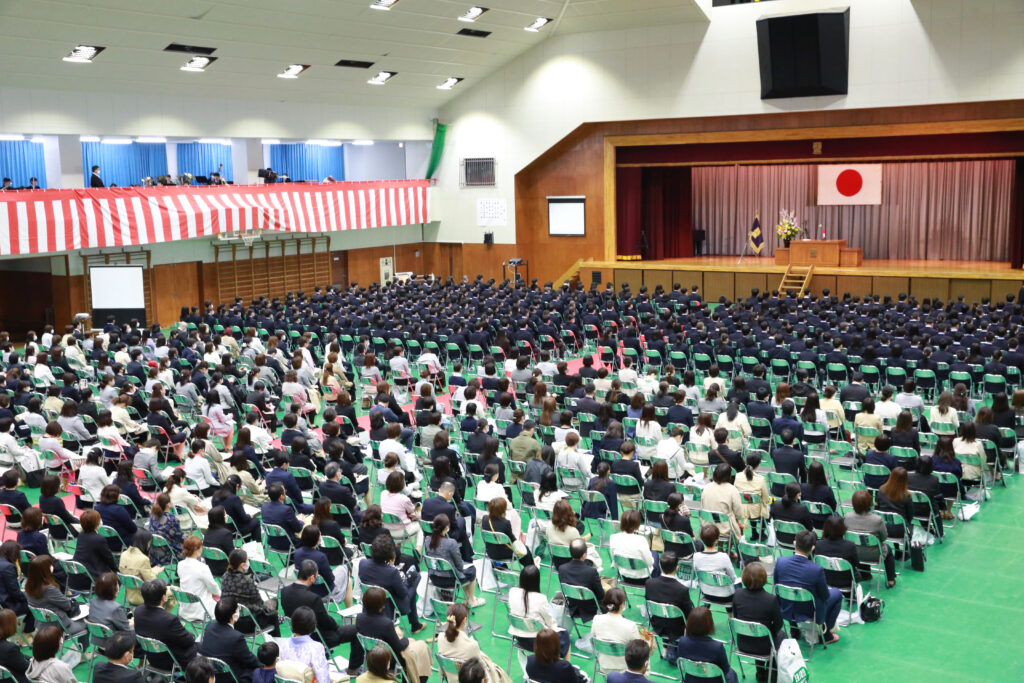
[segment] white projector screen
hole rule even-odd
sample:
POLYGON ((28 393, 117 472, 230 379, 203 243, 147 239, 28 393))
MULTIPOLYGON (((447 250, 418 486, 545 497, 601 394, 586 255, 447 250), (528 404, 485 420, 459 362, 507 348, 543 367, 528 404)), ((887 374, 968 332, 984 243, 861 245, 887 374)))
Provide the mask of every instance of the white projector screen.
POLYGON ((581 196, 565 197, 548 196, 549 236, 585 236, 585 197, 581 196))
POLYGON ((130 309, 134 310, 145 309, 145 299, 143 283, 143 266, 97 266, 90 268, 92 306, 94 310, 130 309))

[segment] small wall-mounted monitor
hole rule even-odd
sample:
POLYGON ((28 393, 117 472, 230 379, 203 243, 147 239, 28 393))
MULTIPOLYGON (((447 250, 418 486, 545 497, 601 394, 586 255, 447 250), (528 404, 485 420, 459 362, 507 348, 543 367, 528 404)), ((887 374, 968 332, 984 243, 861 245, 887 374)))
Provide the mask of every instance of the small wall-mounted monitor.
POLYGON ((550 236, 582 236, 586 235, 585 210, 585 196, 574 196, 556 197, 548 196, 548 230, 550 236))

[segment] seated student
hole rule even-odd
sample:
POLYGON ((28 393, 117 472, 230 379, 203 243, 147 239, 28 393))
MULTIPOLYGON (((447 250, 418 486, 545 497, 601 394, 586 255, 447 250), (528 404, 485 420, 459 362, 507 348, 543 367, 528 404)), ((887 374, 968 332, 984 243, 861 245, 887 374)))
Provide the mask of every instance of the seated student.
MULTIPOLYGON (((493 683, 511 683, 511 678, 484 653, 478 643, 465 630, 468 623, 469 609, 462 603, 449 605, 447 613, 447 626, 442 637, 437 642, 438 654, 442 656, 465 662, 472 659, 478 661, 484 667, 487 680, 493 683)), ((459 675, 449 673, 442 679, 450 683, 457 683, 459 675)))
POLYGON ((546 628, 536 634, 533 652, 527 659, 526 674, 533 683, 589 683, 589 677, 568 661, 565 654, 560 653, 560 632, 546 628))
POLYGON ((667 550, 661 554, 660 560, 661 576, 649 578, 645 585, 645 601, 670 605, 677 607, 682 611, 682 617, 677 619, 654 616, 650 617, 651 625, 655 634, 665 642, 665 658, 671 663, 675 662, 675 643, 685 632, 686 618, 693 609, 688 587, 678 580, 676 573, 678 569, 678 557, 674 552, 667 550))
POLYGON ((612 672, 606 678, 607 683, 653 683, 645 675, 648 670, 651 648, 648 643, 640 639, 635 639, 627 643, 624 658, 627 671, 621 672, 612 672))
MULTIPOLYGON (((416 634, 427 627, 420 622, 417 611, 416 588, 419 583, 419 572, 413 567, 401 573, 394 565, 397 553, 395 543, 390 535, 380 534, 371 543, 371 555, 360 562, 358 570, 360 584, 379 586, 387 590, 390 594, 399 612, 409 618, 411 634, 416 634)), ((389 602, 387 611, 390 616, 392 610, 389 602)))
POLYGON ((99 512, 104 526, 112 527, 117 533, 117 537, 106 537, 112 552, 119 552, 130 544, 131 540, 138 528, 131 514, 126 507, 119 504, 121 489, 115 484, 109 484, 102 489, 99 500, 95 506, 95 511, 99 512))
POLYGON ((616 475, 631 476, 636 481, 636 485, 617 484, 618 503, 625 509, 635 509, 638 505, 641 488, 644 478, 638 462, 634 459, 635 455, 635 445, 630 441, 624 441, 619 448, 621 459, 611 461, 611 472, 616 475))
MULTIPOLYGON (((382 588, 374 586, 366 590, 363 597, 363 610, 356 618, 356 628, 359 634, 375 638, 387 644, 399 659, 399 663, 403 666, 411 679, 410 683, 425 683, 431 672, 431 658, 430 647, 426 642, 405 637, 398 630, 392 618, 387 615, 385 608, 387 601, 386 593, 382 588)), ((357 640, 352 647, 354 653, 358 650, 361 657, 363 651, 357 640)), ((307 618, 312 621, 311 613, 307 618)))
POLYGON ((729 433, 727 429, 721 427, 714 429, 713 434, 716 446, 707 455, 709 462, 716 465, 722 463, 729 465, 736 472, 741 472, 745 467, 745 463, 742 452, 734 450, 728 445, 729 437, 729 433))
MULTIPOLYGON (((531 564, 521 568, 518 586, 510 588, 508 596, 508 608, 511 615, 540 623, 545 628, 557 630, 557 637, 560 641, 560 652, 563 657, 567 655, 570 648, 570 638, 568 633, 557 625, 551 613, 550 604, 546 595, 540 590, 540 572, 537 566, 531 564)), ((529 651, 533 651, 536 632, 511 626, 509 632, 521 647, 529 651)))
POLYGON ((207 623, 199 647, 199 653, 206 656, 216 658, 227 664, 231 671, 216 675, 216 683, 229 683, 233 681, 240 683, 252 683, 254 671, 260 668, 260 663, 251 651, 244 635, 233 627, 239 616, 238 603, 233 597, 222 597, 214 608, 214 621, 207 623))
MULTIPOLYGON (((691 537, 694 535, 689 512, 683 501, 683 495, 677 492, 669 495, 667 500, 668 508, 662 513, 661 522, 662 530, 684 533, 691 537)), ((680 543, 664 540, 664 549, 675 553, 678 558, 689 559, 695 551, 694 543, 680 543)))
MULTIPOLYGON (((737 637, 739 647, 745 652, 767 655, 773 651, 785 636, 783 629, 784 625, 778 602, 773 594, 763 589, 767 579, 767 573, 761 562, 750 562, 744 569, 742 576, 743 587, 737 590, 733 597, 733 606, 732 617, 744 621, 758 623, 766 627, 772 636, 771 640, 744 636, 737 637)), ((759 660, 756 664, 756 676, 758 681, 768 681, 768 667, 759 660)))
POLYGON ((64 630, 58 625, 47 625, 40 628, 35 634, 32 645, 32 656, 25 674, 28 679, 36 683, 77 683, 77 679, 74 674, 71 667, 57 656, 63 644, 64 638, 64 630))
MULTIPOLYGON (((88 622, 103 625, 114 631, 133 631, 128 611, 117 600, 120 584, 117 574, 109 572, 96 579, 94 586, 94 596, 88 605, 88 622)), ((91 643, 102 649, 108 648, 110 641, 91 637, 91 643)))
MULTIPOLYGON (((643 499, 663 502, 667 501, 669 495, 676 490, 674 485, 669 479, 669 472, 668 463, 662 460, 658 460, 652 464, 648 473, 650 478, 644 482, 643 489, 643 499)), ((651 524, 660 525, 660 520, 648 520, 651 524)))
POLYGON ((92 680, 107 683, 146 683, 146 679, 138 668, 133 666, 137 641, 133 632, 128 628, 115 631, 107 640, 103 651, 108 660, 96 663, 92 680))
MULTIPOLYGON (((800 501, 801 495, 801 485, 796 482, 791 481, 785 485, 784 497, 771 503, 770 511, 771 519, 781 521, 800 523, 806 530, 813 530, 813 522, 806 506, 800 501)), ((790 544, 793 540, 793 535, 785 532, 777 532, 779 543, 790 544)))
MULTIPOLYGON (((794 543, 795 555, 781 557, 777 560, 774 572, 774 584, 792 587, 804 588, 810 591, 814 598, 813 613, 807 612, 807 606, 802 603, 795 603, 780 598, 779 603, 782 616, 790 622, 813 619, 825 628, 824 637, 826 645, 838 642, 840 638, 834 629, 842 604, 842 595, 838 589, 828 587, 824 569, 811 560, 810 556, 814 550, 817 538, 814 532, 805 530, 798 533, 794 543)), ((870 495, 868 491, 859 491, 863 493, 870 495)))
MULTIPOLYGON (((874 448, 866 450, 862 464, 879 465, 885 466, 891 471, 900 464, 898 460, 888 452, 891 446, 891 438, 885 434, 881 434, 874 439, 874 448)), ((887 481, 888 475, 865 474, 863 478, 865 486, 871 489, 877 489, 887 481)))
POLYGON ((933 513, 936 525, 936 530, 939 536, 943 536, 943 523, 945 508, 945 502, 939 480, 933 473, 933 458, 929 456, 923 456, 918 459, 915 471, 909 473, 907 483, 909 490, 924 493, 928 499, 928 503, 914 503, 914 515, 923 517, 933 513))
POLYGON ((349 606, 352 600, 348 569, 345 563, 332 567, 325 553, 319 548, 322 536, 320 528, 314 525, 304 527, 300 535, 300 542, 293 555, 296 568, 305 560, 311 560, 317 564, 319 573, 323 578, 323 584, 316 584, 313 588, 314 592, 324 598, 330 597, 339 603, 343 603, 349 606))
MULTIPOLYGON (((737 683, 738 679, 736 672, 731 669, 728 653, 721 642, 711 637, 715 630, 713 617, 709 608, 700 605, 691 611, 686 623, 686 634, 677 641, 676 652, 679 658, 700 662, 707 662, 718 666, 725 677, 726 683, 737 683)), ((706 679, 687 674, 682 683, 705 683, 706 679)))
POLYGON ((279 647, 277 643, 272 640, 268 640, 260 645, 256 652, 256 657, 259 662, 261 667, 253 671, 252 683, 275 683, 277 676, 277 671, 276 666, 279 660, 279 647))
MULTIPOLYGON (((456 573, 458 581, 463 587, 469 607, 479 607, 487 603, 481 598, 476 598, 476 567, 471 564, 465 564, 461 554, 459 542, 449 536, 451 523, 447 514, 437 514, 431 522, 432 532, 424 543, 425 556, 447 561, 451 569, 456 573)), ((431 584, 441 588, 454 588, 455 579, 449 571, 435 571, 431 568, 429 572, 431 584)))
POLYGON ((81 610, 79 604, 67 596, 59 586, 53 574, 53 559, 48 555, 39 555, 32 559, 25 572, 25 592, 30 607, 43 608, 51 611, 58 619, 64 631, 75 636, 85 631, 85 624, 79 617, 81 610))
MULTIPOLYGON (((822 536, 815 545, 815 556, 845 559, 850 564, 859 575, 858 566, 859 562, 857 545, 845 538, 846 526, 843 518, 833 514, 825 520, 822 531, 822 536)), ((826 569, 826 580, 829 586, 845 591, 850 588, 854 579, 848 571, 838 571, 826 569)))
MULTIPOLYGON (((85 566, 89 573, 94 579, 109 571, 118 572, 118 566, 105 538, 99 535, 97 531, 102 521, 100 513, 94 510, 85 510, 80 519, 82 530, 77 539, 73 559, 85 566)), ((69 587, 74 590, 88 590, 88 583, 82 579, 75 581, 79 578, 73 575, 69 580, 69 587)))
POLYGON ((720 537, 718 529, 714 524, 706 524, 701 527, 700 538, 704 546, 703 550, 693 554, 693 572, 702 571, 727 575, 731 580, 730 585, 720 586, 701 583, 702 598, 707 602, 714 602, 720 604, 730 604, 735 590, 736 574, 728 553, 719 551, 717 547, 720 537))
POLYGON ((10 468, 0 476, 0 503, 9 506, 11 514, 7 519, 7 524, 17 524, 21 522, 21 514, 31 506, 24 492, 19 490, 20 478, 17 468, 10 468))
MULTIPOLYGON (((822 503, 828 506, 831 510, 835 511, 837 507, 835 494, 829 484, 824 465, 818 461, 814 461, 807 467, 807 483, 801 484, 801 501, 822 503)), ((812 514, 811 518, 816 528, 820 528, 828 515, 822 514, 812 514)))
MULTIPOLYGON (((806 481, 807 473, 804 453, 794 445, 795 441, 795 436, 791 429, 784 429, 780 436, 783 445, 772 451, 771 458, 776 473, 792 475, 798 483, 806 481)), ((772 486, 772 495, 780 498, 783 492, 778 484, 772 486)))

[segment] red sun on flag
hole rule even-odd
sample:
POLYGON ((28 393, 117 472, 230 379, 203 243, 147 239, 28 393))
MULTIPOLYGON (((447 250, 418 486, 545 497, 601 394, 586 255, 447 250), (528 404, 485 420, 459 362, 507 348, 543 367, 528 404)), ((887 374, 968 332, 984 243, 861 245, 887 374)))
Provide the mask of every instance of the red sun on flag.
POLYGON ((860 172, 854 169, 846 169, 839 174, 836 180, 836 189, 843 195, 847 197, 851 197, 857 194, 863 186, 863 178, 860 172))

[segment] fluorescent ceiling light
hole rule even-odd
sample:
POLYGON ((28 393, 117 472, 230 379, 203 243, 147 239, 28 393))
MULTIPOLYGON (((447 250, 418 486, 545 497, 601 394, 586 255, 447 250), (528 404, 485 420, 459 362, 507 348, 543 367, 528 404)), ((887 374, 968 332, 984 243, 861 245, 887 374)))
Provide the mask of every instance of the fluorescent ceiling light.
POLYGON ((43 144, 46 140, 41 136, 34 136, 29 140, 33 143, 39 144, 43 144))
POLYGON ((278 139, 262 139, 260 144, 267 145, 276 145, 281 144, 281 141, 278 139))
POLYGON ((167 141, 165 137, 153 136, 141 136, 136 138, 136 142, 140 143, 149 144, 157 144, 166 143, 167 141))
POLYGON ((351 144, 358 146, 370 146, 374 145, 374 140, 354 140, 351 144))
POLYGON ((123 145, 129 145, 133 142, 131 138, 122 138, 106 137, 101 140, 102 144, 123 145))
POLYGON ((377 75, 367 81, 369 84, 378 85, 382 85, 389 81, 393 77, 397 74, 397 72, 381 71, 377 75))
POLYGON ((186 64, 179 68, 183 71, 194 72, 203 72, 217 57, 199 56, 192 56, 186 64))
POLYGON ((80 63, 91 63, 98 54, 105 49, 104 47, 83 45, 78 45, 66 56, 62 59, 67 62, 80 63))
POLYGON ((457 77, 450 77, 441 84, 435 87, 440 90, 451 90, 459 83, 465 79, 457 77))
POLYGON ((488 8, 475 6, 468 9, 466 13, 457 18, 459 21, 470 22, 474 22, 484 13, 488 11, 488 8))
POLYGON ((525 28, 526 31, 537 32, 552 20, 544 17, 538 17, 537 19, 525 28))
POLYGON ((374 0, 370 6, 372 9, 383 10, 389 10, 397 4, 400 0, 374 0))
POLYGON ((310 65, 293 64, 288 66, 285 70, 277 75, 279 78, 294 79, 296 78, 307 69, 308 69, 310 65))
POLYGON ((0 134, 0 141, 24 141, 24 135, 18 134, 0 134))
POLYGON ((84 135, 80 137, 80 142, 85 143, 89 143, 100 142, 100 137, 92 135, 84 135))
POLYGON ((231 141, 226 139, 220 138, 201 138, 197 140, 198 143, 207 144, 231 145, 231 141))
POLYGON ((337 140, 314 139, 310 139, 305 142, 305 144, 310 145, 322 146, 331 147, 338 147, 342 146, 342 142, 337 140))

